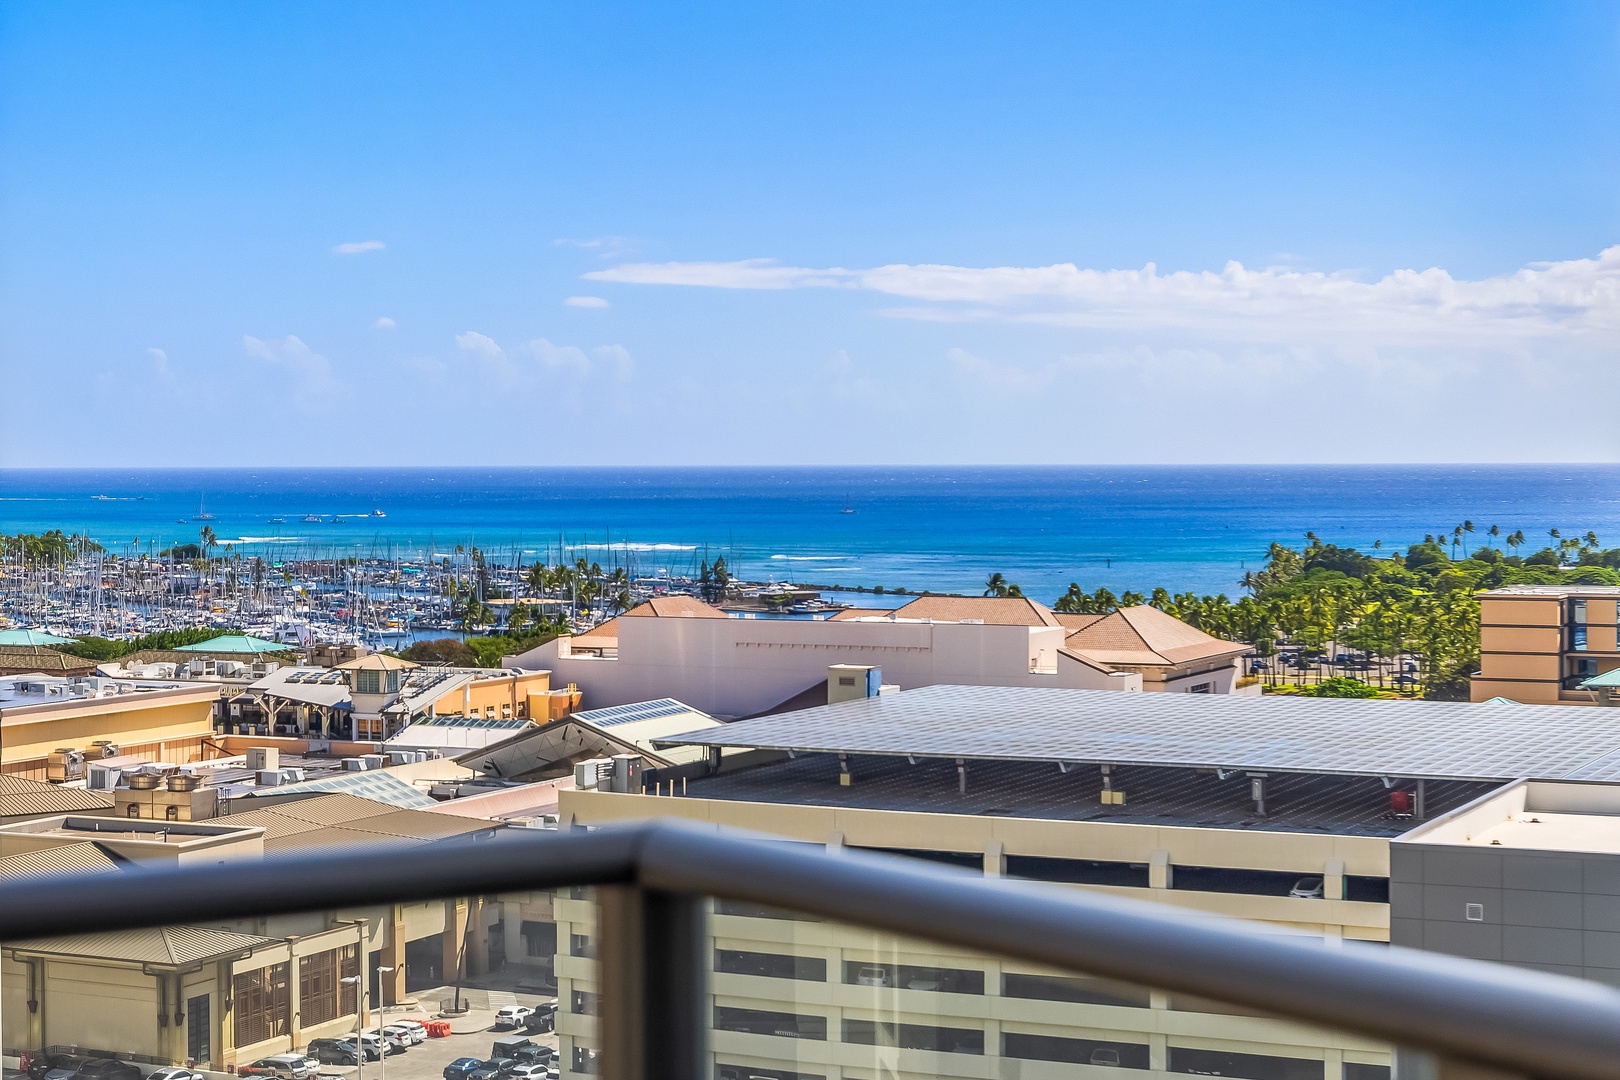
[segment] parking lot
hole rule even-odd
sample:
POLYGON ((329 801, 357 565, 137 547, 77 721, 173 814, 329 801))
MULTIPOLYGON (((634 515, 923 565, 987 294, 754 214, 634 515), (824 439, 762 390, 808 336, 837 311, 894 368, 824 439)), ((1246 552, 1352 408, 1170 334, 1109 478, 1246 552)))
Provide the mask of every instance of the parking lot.
MULTIPOLYGON (((502 1006, 514 1004, 532 1007, 553 1002, 554 997, 522 991, 462 987, 460 992, 463 1005, 470 1009, 464 1016, 447 1018, 453 1033, 445 1038, 431 1038, 404 1053, 390 1055, 384 1062, 368 1062, 362 1068, 325 1065, 321 1070, 323 1076, 353 1078, 358 1072, 367 1080, 442 1080, 442 1071, 449 1062, 461 1057, 489 1058, 493 1040, 508 1037, 524 1037, 522 1031, 494 1030, 495 1014, 502 1006)), ((436 1018, 444 1002, 453 1000, 457 991, 451 986, 414 993, 410 1002, 385 1008, 382 1018, 385 1023, 404 1018, 425 1022, 436 1018)), ((536 1043, 557 1050, 557 1035, 549 1032, 525 1036, 536 1043)))

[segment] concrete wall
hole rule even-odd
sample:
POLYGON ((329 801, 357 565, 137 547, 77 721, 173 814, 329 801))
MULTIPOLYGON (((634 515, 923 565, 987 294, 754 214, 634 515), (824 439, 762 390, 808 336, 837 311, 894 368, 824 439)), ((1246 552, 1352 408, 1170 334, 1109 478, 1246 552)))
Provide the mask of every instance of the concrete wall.
POLYGON ((1062 653, 1064 628, 911 621, 825 621, 639 617, 618 619, 618 658, 571 655, 568 638, 560 638, 507 661, 519 667, 549 669, 555 683, 577 683, 584 692, 583 707, 590 709, 671 696, 712 715, 730 718, 760 713, 824 681, 832 664, 880 666, 885 681, 906 688, 939 684, 1025 686, 1141 690, 1140 675, 1108 673, 1062 653))
POLYGON ((1516 965, 1620 985, 1620 856, 1399 842, 1391 850, 1391 941, 1395 944, 1516 965))
MULTIPOLYGON (((1307 875, 1387 876, 1390 841, 1376 837, 960 815, 571 790, 558 793, 561 821, 588 824, 669 816, 818 843, 834 838, 847 846, 1037 856, 1143 864, 1176 865, 1287 872, 1307 875)), ((1388 909, 1382 903, 1174 889, 1070 885, 1224 915, 1259 920, 1330 937, 1382 941, 1388 939, 1388 909)))

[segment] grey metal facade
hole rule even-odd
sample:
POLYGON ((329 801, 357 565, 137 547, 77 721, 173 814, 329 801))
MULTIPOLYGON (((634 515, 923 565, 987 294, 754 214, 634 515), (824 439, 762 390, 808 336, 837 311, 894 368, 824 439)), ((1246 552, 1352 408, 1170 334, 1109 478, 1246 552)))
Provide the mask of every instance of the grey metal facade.
POLYGON ((1620 986, 1620 855, 1555 852, 1397 841, 1391 844, 1390 912, 1392 944, 1484 960, 1496 961, 1620 986))

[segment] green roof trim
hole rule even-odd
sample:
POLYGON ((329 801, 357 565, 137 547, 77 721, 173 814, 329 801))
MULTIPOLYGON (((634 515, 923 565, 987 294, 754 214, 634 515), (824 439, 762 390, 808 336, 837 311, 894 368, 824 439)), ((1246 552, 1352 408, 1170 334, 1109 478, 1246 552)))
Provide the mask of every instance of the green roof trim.
POLYGON ((202 642, 177 647, 177 651, 210 653, 247 654, 276 653, 292 651, 294 646, 245 635, 223 635, 202 642))
POLYGON ((13 630, 0 630, 0 646, 47 646, 68 643, 74 639, 60 637, 41 631, 26 629, 15 629, 13 630))

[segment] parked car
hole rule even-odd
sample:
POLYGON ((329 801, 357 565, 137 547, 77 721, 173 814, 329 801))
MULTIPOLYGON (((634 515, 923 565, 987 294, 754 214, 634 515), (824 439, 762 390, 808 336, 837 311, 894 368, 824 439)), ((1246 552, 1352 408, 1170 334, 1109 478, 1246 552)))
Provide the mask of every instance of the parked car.
POLYGON ((280 1054, 259 1059, 247 1065, 238 1068, 238 1075, 276 1077, 282 1080, 310 1080, 317 1072, 307 1064, 307 1060, 303 1055, 291 1054, 280 1054))
POLYGON ((1121 1063, 1120 1055, 1118 1049, 1106 1047, 1098 1047, 1093 1049, 1090 1055, 1090 1064, 1100 1066, 1119 1067, 1121 1063))
POLYGON ((532 1008, 519 1005, 510 1005, 502 1008, 496 1014, 494 1026, 498 1029, 521 1027, 534 1012, 532 1008))
POLYGON ((1324 881, 1322 877, 1314 876, 1298 878, 1288 895, 1293 898, 1324 898, 1324 881))
POLYGON ((453 1060, 444 1067, 443 1074, 443 1080, 467 1080, 470 1075, 478 1070, 482 1064, 481 1060, 474 1057, 462 1057, 453 1060))
POLYGON ((407 1046, 414 1046, 426 1040, 426 1028, 414 1027, 401 1023, 390 1023, 382 1029, 386 1035, 400 1039, 407 1046))
POLYGON ((528 1063, 532 1061, 531 1055, 539 1046, 525 1036, 508 1036, 493 1041, 490 1053, 490 1059, 510 1058, 521 1063, 528 1063))
POLYGON ((111 1058, 97 1058, 83 1062, 74 1075, 79 1080, 141 1080, 140 1070, 132 1064, 111 1058))
POLYGON ((523 1029, 526 1033, 549 1033, 555 1029, 556 1002, 538 1005, 525 1022, 523 1029))
POLYGON ((146 1080, 206 1080, 203 1074, 183 1067, 164 1067, 147 1074, 146 1080))
POLYGON ((492 1057, 508 1056, 522 1064, 545 1064, 554 1060, 555 1051, 550 1047, 525 1040, 525 1044, 505 1054, 499 1051, 492 1052, 492 1057))
POLYGON ((503 1080, 517 1064, 513 1059, 505 1058, 492 1058, 483 1062, 472 1072, 468 1075, 467 1080, 503 1080))
POLYGON ((411 1019, 401 1019, 394 1020, 393 1026, 404 1027, 413 1033, 413 1043, 419 1043, 424 1042, 428 1036, 426 1026, 421 1022, 411 1019))
POLYGON ((547 1065, 536 1063, 519 1063, 514 1066, 508 1075, 514 1080, 545 1080, 548 1069, 547 1065))
POLYGON ((85 1062, 85 1058, 67 1054, 41 1055, 30 1061, 28 1071, 31 1080, 69 1080, 77 1071, 80 1065, 85 1062))
POLYGON ((360 1051, 353 1039, 343 1039, 325 1038, 311 1041, 307 1049, 307 1056, 314 1059, 321 1064, 350 1066, 359 1064, 360 1051))

